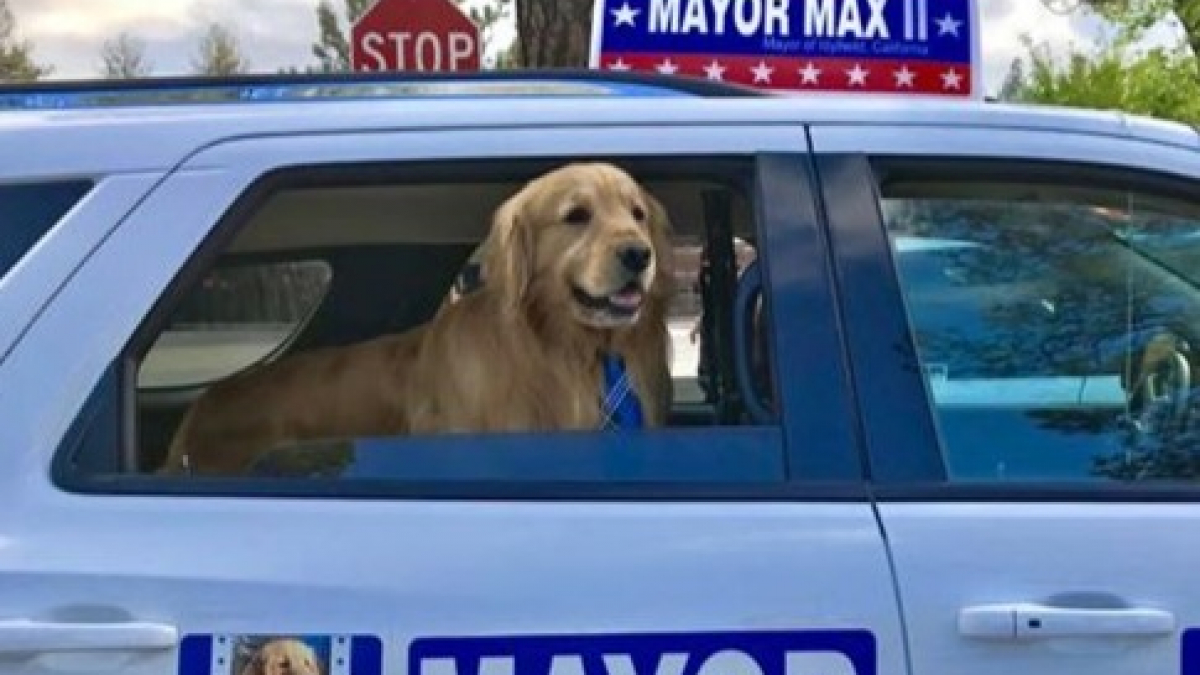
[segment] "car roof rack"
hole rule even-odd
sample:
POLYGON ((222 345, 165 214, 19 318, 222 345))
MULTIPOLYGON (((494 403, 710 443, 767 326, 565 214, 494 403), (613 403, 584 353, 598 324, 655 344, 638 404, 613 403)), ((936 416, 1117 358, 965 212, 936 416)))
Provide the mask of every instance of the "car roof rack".
POLYGON ((151 77, 117 80, 60 80, 0 85, 0 110, 107 108, 124 106, 201 105, 227 103, 437 98, 614 96, 623 97, 683 96, 704 97, 755 97, 772 95, 754 88, 693 77, 634 72, 618 72, 583 69, 540 69, 444 73, 350 72, 207 76, 151 77))

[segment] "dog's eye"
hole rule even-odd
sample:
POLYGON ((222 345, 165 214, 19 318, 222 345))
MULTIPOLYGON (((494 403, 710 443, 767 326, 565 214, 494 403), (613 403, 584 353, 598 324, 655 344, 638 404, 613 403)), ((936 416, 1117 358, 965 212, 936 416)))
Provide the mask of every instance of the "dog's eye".
POLYGON ((591 211, 585 207, 577 206, 568 211, 564 218, 565 222, 572 224, 580 225, 587 224, 591 218, 591 211))
POLYGON ((632 214, 635 220, 641 222, 645 220, 646 214, 644 209, 640 206, 635 205, 632 209, 632 214))

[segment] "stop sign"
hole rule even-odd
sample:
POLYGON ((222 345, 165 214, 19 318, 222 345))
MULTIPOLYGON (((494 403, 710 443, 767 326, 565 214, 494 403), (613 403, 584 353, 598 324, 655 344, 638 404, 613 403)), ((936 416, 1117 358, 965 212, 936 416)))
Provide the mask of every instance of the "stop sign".
POLYGON ((351 31, 351 56, 353 69, 357 71, 463 71, 480 69, 481 41, 479 27, 450 0, 378 0, 353 25, 351 31))

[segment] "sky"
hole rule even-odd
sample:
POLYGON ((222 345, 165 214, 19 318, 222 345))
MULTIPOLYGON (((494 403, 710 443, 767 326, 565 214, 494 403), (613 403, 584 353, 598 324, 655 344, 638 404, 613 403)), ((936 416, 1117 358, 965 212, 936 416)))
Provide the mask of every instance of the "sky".
MULTIPOLYGON (((34 44, 36 60, 54 66, 53 78, 91 78, 98 74, 100 48, 105 39, 126 30, 143 40, 155 75, 172 75, 188 73, 200 32, 209 20, 219 19, 234 29, 253 71, 275 72, 280 67, 312 64, 311 46, 317 35, 315 12, 316 0, 9 0, 20 34, 34 44)), ((1103 32, 1103 24, 1094 18, 1076 14, 1061 16, 1046 9, 1040 0, 979 0, 982 4, 982 48, 986 92, 993 93, 1003 79, 1013 59, 1024 53, 1019 37, 1025 31, 1036 41, 1045 40, 1061 46, 1073 43, 1085 49, 1103 32)), ((495 41, 502 44, 512 33, 511 25, 500 28, 495 41)), ((1171 34, 1161 31, 1157 38, 1170 40, 1171 34)))

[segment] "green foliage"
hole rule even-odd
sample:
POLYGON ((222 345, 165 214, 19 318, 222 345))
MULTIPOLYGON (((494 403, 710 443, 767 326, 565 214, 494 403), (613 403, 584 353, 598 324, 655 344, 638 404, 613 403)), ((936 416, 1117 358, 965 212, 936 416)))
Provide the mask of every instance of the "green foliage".
POLYGON ((339 15, 330 0, 320 0, 317 9, 319 40, 312 46, 312 50, 319 63, 319 70, 325 72, 350 70, 349 26, 355 21, 373 4, 371 0, 344 0, 343 14, 339 15))
MULTIPOLYGON (((471 7, 468 14, 472 20, 479 28, 481 32, 483 53, 487 53, 492 44, 495 28, 500 22, 511 16, 512 8, 512 0, 491 0, 488 4, 478 7, 471 7)), ((460 6, 466 0, 455 0, 460 6)), ((505 56, 502 52, 500 60, 505 60, 505 56)))
POLYGON ((21 82, 37 80, 53 72, 52 67, 35 63, 32 52, 32 46, 28 41, 20 39, 17 33, 15 18, 6 0, 0 0, 0 81, 10 81, 21 82))
POLYGON ((110 79, 127 79, 148 76, 153 68, 145 56, 145 43, 126 32, 122 32, 117 37, 106 40, 101 49, 101 76, 110 79))
MULTIPOLYGON (((1136 39, 1144 35, 1154 25, 1169 24, 1182 30, 1185 42, 1193 57, 1200 56, 1200 0, 1076 0, 1079 7, 1086 11, 1092 12, 1118 26, 1130 39, 1136 39)), ((1046 4, 1054 0, 1041 0, 1046 4)))
POLYGON ((1172 14, 1178 5, 1198 4, 1189 0, 1084 0, 1083 6, 1113 23, 1130 29, 1136 33, 1140 33, 1172 14))
POLYGON ((243 55, 240 44, 235 34, 228 28, 216 21, 209 25, 200 41, 199 47, 193 61, 193 68, 197 74, 216 76, 230 75, 247 72, 249 64, 243 55))
POLYGON ((1110 109, 1193 123, 1200 122, 1200 79, 1197 72, 1197 61, 1184 46, 1138 51, 1131 45, 1139 35, 1137 29, 1121 30, 1117 38, 1100 46, 1096 52, 1089 53, 1070 46, 1065 57, 1056 60, 1048 44, 1034 44, 1026 35, 1024 42, 1027 51, 1025 63, 1013 67, 1001 90, 1001 97, 1007 100, 1053 104, 1096 109, 1110 109))

